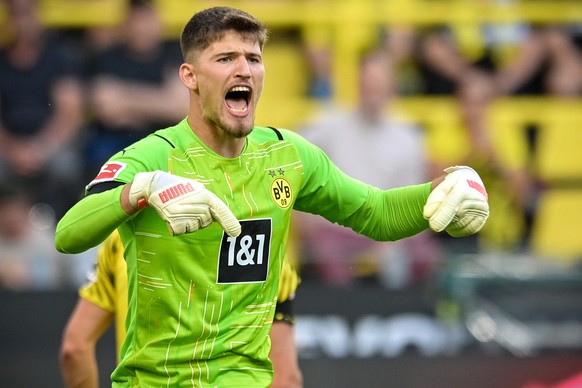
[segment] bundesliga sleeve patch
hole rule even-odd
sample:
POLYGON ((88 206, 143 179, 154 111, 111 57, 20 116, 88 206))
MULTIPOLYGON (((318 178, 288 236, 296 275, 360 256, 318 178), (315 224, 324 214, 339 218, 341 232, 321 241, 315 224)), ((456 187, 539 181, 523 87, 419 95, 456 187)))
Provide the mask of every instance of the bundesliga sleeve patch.
POLYGON ((253 283, 264 282, 267 277, 269 262, 271 236, 272 228, 271 219, 256 219, 250 220, 240 221, 241 227, 241 233, 237 238, 229 237, 224 231, 220 249, 218 268, 217 283, 253 283))
POLYGON ((98 174, 87 186, 87 190, 88 190, 95 185, 103 182, 112 181, 126 168, 127 164, 120 162, 109 162, 102 167, 98 174))

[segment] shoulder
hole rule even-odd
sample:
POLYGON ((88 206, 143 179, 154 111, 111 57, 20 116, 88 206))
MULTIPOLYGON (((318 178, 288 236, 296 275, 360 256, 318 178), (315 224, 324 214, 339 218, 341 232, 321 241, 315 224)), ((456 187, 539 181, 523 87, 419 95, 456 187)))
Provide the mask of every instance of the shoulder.
POLYGON ((302 156, 304 156, 305 152, 317 148, 300 134, 294 131, 285 128, 267 127, 256 126, 249 137, 251 140, 260 142, 281 141, 289 143, 297 149, 302 156))
POLYGON ((297 133, 288 129, 269 126, 255 126, 253 130, 249 136, 251 140, 262 141, 282 141, 280 140, 295 142, 307 142, 307 140, 297 133))
POLYGON ((249 136, 249 139, 255 141, 276 141, 283 140, 281 129, 279 128, 268 126, 255 126, 249 136))
POLYGON ((191 131, 185 122, 185 119, 173 126, 158 130, 139 140, 118 153, 117 155, 125 155, 133 153, 138 153, 149 159, 155 156, 150 153, 163 153, 165 158, 169 152, 176 148, 180 149, 193 141, 191 131))
POLYGON ((157 149, 162 150, 170 150, 177 147, 181 143, 180 138, 181 140, 180 134, 179 125, 178 125, 158 130, 142 139, 133 145, 137 148, 141 148, 149 150, 157 149))
POLYGON ((111 182, 127 183, 132 181, 135 174, 139 172, 159 170, 168 171, 168 157, 172 151, 183 143, 183 136, 181 133, 185 131, 181 122, 178 125, 157 131, 136 142, 115 154, 103 165, 95 178, 87 185, 86 190, 90 191, 95 185, 111 182))

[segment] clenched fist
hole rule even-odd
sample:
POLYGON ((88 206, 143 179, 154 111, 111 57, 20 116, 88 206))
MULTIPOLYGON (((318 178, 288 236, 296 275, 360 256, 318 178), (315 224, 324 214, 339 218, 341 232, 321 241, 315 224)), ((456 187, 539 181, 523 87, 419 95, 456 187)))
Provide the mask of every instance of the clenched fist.
POLYGON ((475 170, 466 166, 453 166, 444 170, 447 174, 444 180, 430 194, 424 207, 423 215, 429 222, 430 228, 436 232, 440 232, 444 230, 453 237, 462 237, 471 235, 480 231, 484 225, 489 215, 488 195, 481 179, 475 170))

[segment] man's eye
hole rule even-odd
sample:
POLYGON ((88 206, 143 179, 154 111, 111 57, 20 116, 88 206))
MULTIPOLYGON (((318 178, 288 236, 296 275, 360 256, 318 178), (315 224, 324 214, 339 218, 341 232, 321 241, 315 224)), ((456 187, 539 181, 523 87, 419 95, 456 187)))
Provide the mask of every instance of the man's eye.
POLYGON ((224 63, 232 61, 231 60, 231 58, 229 57, 222 57, 224 58, 220 58, 219 57, 218 62, 224 63))

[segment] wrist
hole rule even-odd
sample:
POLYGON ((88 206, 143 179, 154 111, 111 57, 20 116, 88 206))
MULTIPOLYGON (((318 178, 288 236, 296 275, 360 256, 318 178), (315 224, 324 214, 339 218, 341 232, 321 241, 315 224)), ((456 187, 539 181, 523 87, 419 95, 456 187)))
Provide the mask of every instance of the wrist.
POLYGON ((120 197, 120 202, 122 209, 127 215, 131 215, 134 214, 140 209, 139 206, 133 206, 130 200, 130 195, 132 184, 133 183, 129 183, 124 186, 124 187, 121 192, 120 197))
POLYGON ((153 190, 155 190, 156 184, 159 180, 162 174, 158 171, 154 171, 150 172, 140 172, 135 175, 133 181, 129 186, 127 196, 130 205, 135 212, 147 206, 148 206, 148 200, 153 186, 153 190))
POLYGON ((434 179, 431 183, 430 191, 432 192, 436 187, 444 181, 445 176, 444 175, 434 179))

